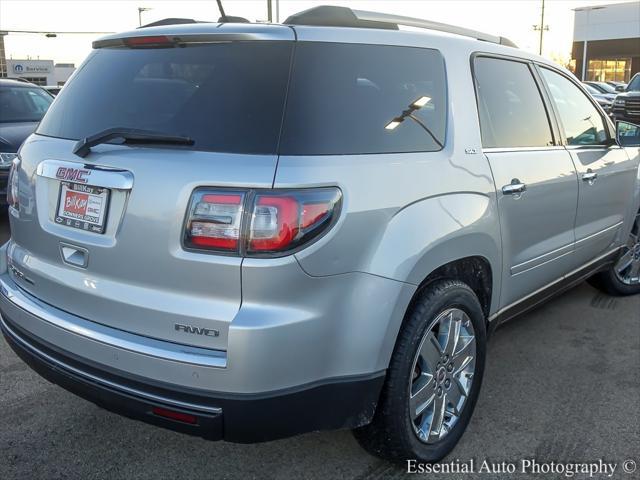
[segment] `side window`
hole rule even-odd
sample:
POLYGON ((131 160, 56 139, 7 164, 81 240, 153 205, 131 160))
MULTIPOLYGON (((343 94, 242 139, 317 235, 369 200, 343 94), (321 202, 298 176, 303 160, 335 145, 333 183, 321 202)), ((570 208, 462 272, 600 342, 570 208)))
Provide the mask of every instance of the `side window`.
POLYGON ((572 82, 564 76, 545 68, 541 68, 542 74, 557 107, 568 145, 598 145, 606 143, 607 135, 604 122, 598 110, 582 91, 572 82))
POLYGON ((312 42, 298 42, 296 48, 279 154, 288 155, 312 155, 365 154, 439 151, 445 143, 447 100, 445 68, 443 57, 437 50, 410 47, 312 42))
POLYGON ((484 57, 480 57, 475 60, 475 75, 483 147, 537 147, 554 145, 553 138, 548 116, 539 90, 529 66, 523 62, 484 57))

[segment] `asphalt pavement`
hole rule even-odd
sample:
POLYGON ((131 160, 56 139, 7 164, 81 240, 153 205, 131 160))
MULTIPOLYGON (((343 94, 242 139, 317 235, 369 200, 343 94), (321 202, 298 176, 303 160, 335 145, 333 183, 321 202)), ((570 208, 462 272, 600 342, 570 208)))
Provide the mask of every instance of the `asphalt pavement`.
MULTIPOLYGON (((622 463, 630 459, 640 466, 640 297, 616 298, 603 295, 585 283, 533 312, 519 318, 499 329, 490 341, 484 384, 471 425, 452 455, 444 461, 459 465, 474 461, 475 474, 438 474, 428 478, 466 479, 517 478, 567 478, 559 474, 518 474, 524 460, 534 459, 538 462, 610 462, 618 465, 612 478, 640 479, 640 473, 625 474, 622 463), (493 471, 515 465, 516 473, 478 472, 484 460, 493 471)), ((150 426, 109 413, 38 377, 0 339, 0 477, 4 479, 164 479, 339 478, 352 479, 405 477, 407 467, 391 465, 364 453, 348 431, 312 433, 284 440, 252 445, 210 442, 150 426)), ((9 237, 6 217, 0 220, 0 240, 9 237)), ((572 478, 590 478, 581 474, 572 478)), ((604 474, 591 478, 607 478, 604 474)))

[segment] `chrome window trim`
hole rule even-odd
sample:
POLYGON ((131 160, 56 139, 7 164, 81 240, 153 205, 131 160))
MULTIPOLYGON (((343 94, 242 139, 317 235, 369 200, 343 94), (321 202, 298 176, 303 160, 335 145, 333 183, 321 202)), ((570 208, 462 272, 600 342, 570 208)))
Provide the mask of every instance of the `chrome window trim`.
POLYGON ((516 152, 521 152, 544 151, 553 151, 564 150, 564 146, 559 145, 557 146, 551 146, 529 147, 489 147, 481 149, 485 153, 493 153, 516 152))

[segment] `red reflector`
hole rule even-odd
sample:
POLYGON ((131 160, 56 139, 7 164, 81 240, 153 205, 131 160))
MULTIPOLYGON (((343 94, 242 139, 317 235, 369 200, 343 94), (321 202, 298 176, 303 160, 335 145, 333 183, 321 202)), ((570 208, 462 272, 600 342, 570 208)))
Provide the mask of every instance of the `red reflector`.
POLYGON ((166 36, 143 36, 141 37, 133 37, 124 39, 124 43, 128 46, 144 46, 149 45, 168 44, 172 41, 166 36))
POLYGON ((192 424, 197 424, 197 418, 196 416, 180 412, 166 409, 159 407, 153 407, 152 412, 155 415, 167 418, 185 423, 192 424))

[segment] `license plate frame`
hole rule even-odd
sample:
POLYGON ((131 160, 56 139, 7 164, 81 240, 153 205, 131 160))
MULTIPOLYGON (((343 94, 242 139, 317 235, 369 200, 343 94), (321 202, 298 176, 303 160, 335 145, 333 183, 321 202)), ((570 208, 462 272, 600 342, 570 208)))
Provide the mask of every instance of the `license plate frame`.
POLYGON ((58 193, 58 200, 55 213, 55 222, 58 224, 98 234, 104 234, 108 217, 111 193, 108 188, 62 181, 58 193))

